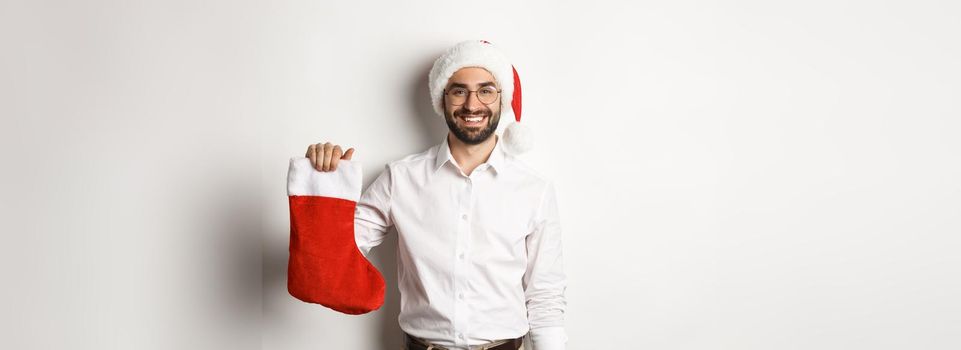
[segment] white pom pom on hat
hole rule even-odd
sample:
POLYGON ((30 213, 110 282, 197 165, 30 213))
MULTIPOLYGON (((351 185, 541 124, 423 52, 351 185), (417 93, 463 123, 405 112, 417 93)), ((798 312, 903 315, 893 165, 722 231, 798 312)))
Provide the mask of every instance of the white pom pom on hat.
POLYGON ((502 114, 510 106, 516 120, 508 125, 502 136, 508 151, 514 154, 521 154, 533 148, 533 136, 527 125, 520 125, 521 113, 521 84, 516 70, 504 54, 486 40, 468 40, 458 43, 450 48, 440 57, 436 60, 429 74, 429 87, 433 108, 438 115, 444 116, 443 94, 449 79, 457 70, 466 67, 480 67, 488 70, 501 85, 501 108, 502 114))

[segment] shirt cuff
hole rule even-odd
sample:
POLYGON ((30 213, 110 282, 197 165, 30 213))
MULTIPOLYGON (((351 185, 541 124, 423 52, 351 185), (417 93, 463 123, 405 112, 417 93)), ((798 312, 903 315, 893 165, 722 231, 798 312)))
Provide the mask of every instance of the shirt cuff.
POLYGON ((564 350, 568 339, 567 335, 563 326, 550 326, 537 328, 530 331, 533 348, 532 350, 564 350))

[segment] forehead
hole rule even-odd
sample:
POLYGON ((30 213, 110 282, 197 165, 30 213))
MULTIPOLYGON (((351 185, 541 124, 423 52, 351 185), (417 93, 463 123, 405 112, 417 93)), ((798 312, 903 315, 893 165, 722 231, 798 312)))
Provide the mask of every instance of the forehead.
POLYGON ((456 83, 466 85, 470 87, 475 87, 486 82, 492 82, 497 84, 496 80, 492 74, 486 69, 479 67, 465 67, 458 70, 452 75, 448 81, 448 86, 456 83))

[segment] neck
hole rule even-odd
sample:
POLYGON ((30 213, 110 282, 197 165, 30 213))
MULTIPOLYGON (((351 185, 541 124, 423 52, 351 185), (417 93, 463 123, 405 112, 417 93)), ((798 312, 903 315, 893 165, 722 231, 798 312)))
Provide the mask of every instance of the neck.
POLYGON ((460 165, 465 174, 469 174, 477 166, 487 161, 493 150, 497 141, 498 136, 494 134, 486 140, 478 144, 474 145, 467 144, 457 138, 449 132, 447 137, 450 150, 452 156, 458 165, 460 165))

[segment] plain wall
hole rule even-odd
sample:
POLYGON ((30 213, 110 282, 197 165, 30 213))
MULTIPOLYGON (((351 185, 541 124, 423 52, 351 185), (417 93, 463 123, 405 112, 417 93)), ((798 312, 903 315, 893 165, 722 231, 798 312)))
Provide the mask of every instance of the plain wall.
POLYGON ((369 185, 387 162, 440 143, 447 127, 430 109, 426 78, 433 59, 459 40, 486 38, 510 55, 523 81, 524 122, 535 131, 536 147, 524 160, 556 181, 562 220, 565 268, 569 278, 566 323, 572 349, 961 349, 961 118, 961 5, 947 1, 809 1, 533 2, 103 1, 4 1, 0 4, 0 232, 1 299, 0 347, 22 349, 397 349, 399 338, 394 236, 374 251, 372 259, 388 280, 387 304, 375 313, 352 317, 294 299, 285 292, 289 221, 285 183, 289 157, 302 156, 309 143, 330 141, 355 148, 369 185))

